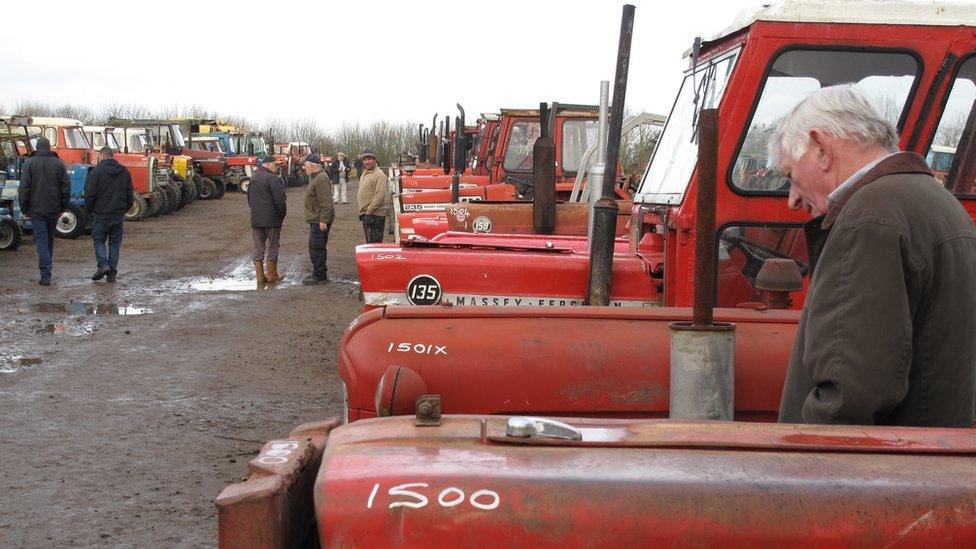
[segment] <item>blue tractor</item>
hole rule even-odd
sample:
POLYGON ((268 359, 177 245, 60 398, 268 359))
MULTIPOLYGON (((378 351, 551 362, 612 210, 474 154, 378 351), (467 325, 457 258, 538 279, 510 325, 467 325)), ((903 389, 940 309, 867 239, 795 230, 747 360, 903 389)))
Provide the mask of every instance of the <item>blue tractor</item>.
MULTIPOLYGON (((0 117, 0 186, 2 193, 0 200, 0 215, 4 219, 0 236, 0 250, 7 241, 14 248, 19 247, 20 236, 31 231, 30 221, 24 218, 19 206, 18 195, 20 176, 24 164, 34 151, 34 145, 38 135, 32 135, 30 128, 30 117, 0 117), (15 224, 19 229, 19 233, 10 225, 15 224)), ((85 209, 84 191, 87 178, 93 166, 86 164, 69 164, 67 168, 70 180, 70 198, 68 206, 57 221, 56 236, 63 238, 77 238, 89 228, 89 219, 85 209)))

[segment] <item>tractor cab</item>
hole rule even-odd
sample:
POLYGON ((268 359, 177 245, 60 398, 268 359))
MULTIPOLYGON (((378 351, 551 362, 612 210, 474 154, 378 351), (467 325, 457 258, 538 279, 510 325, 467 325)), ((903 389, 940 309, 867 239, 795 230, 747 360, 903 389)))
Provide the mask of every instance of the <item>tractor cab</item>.
POLYGON ((27 156, 35 154, 37 140, 41 137, 45 137, 50 141, 51 149, 65 164, 70 178, 70 197, 68 206, 59 218, 56 225, 56 236, 63 238, 75 238, 84 233, 88 226, 88 217, 84 207, 84 186, 92 167, 91 163, 95 158, 89 142, 80 121, 68 118, 54 117, 5 116, 0 118, 3 122, 10 140, 4 151, 5 155, 16 151, 17 157, 14 161, 15 169, 18 174, 27 156))

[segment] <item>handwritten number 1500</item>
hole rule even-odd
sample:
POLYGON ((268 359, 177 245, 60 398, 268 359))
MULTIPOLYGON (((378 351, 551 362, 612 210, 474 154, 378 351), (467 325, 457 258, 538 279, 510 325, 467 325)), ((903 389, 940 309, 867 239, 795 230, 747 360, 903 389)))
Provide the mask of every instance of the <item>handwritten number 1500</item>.
MULTIPOLYGON (((494 510, 500 505, 500 497, 498 493, 492 490, 484 489, 476 491, 468 497, 462 489, 454 487, 447 487, 440 491, 435 499, 436 503, 442 507, 448 508, 457 506, 463 503, 466 499, 471 506, 484 510, 494 510)), ((405 483, 390 488, 387 492, 391 498, 405 498, 390 501, 388 508, 405 507, 417 509, 427 506, 432 501, 426 495, 412 489, 425 489, 429 487, 428 483, 405 483)), ((375 499, 381 487, 377 482, 372 489, 367 502, 367 509, 373 508, 375 499)))

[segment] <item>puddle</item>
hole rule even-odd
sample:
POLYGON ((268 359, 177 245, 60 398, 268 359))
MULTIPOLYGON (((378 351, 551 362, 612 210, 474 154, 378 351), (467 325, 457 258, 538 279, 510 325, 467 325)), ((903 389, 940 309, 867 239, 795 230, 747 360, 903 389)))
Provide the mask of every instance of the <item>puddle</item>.
POLYGON ((255 279, 239 278, 202 278, 190 279, 186 284, 190 290, 203 292, 208 291, 241 291, 274 290, 293 286, 297 285, 297 281, 290 280, 290 277, 273 284, 258 285, 255 279))
POLYGON ((43 363, 42 359, 35 357, 27 357, 19 355, 0 355, 0 374, 14 373, 26 367, 34 366, 43 363))
POLYGON ((134 316, 153 313, 151 309, 126 305, 121 305, 113 303, 103 304, 83 302, 68 302, 66 303, 39 303, 18 308, 17 312, 22 314, 39 313, 45 313, 62 314, 70 316, 88 316, 111 315, 134 316))

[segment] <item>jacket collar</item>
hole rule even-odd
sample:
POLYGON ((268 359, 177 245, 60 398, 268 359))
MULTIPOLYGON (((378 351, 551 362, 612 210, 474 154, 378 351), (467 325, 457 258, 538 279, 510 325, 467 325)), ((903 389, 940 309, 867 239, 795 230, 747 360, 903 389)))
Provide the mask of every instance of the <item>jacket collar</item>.
POLYGON ((881 161, 850 186, 847 190, 830 205, 820 224, 820 228, 824 230, 829 229, 839 216, 843 208, 850 199, 858 190, 884 176, 895 174, 908 174, 912 173, 930 175, 932 174, 923 158, 915 152, 900 152, 889 156, 881 161))

